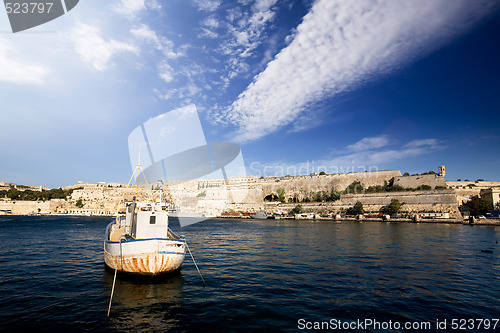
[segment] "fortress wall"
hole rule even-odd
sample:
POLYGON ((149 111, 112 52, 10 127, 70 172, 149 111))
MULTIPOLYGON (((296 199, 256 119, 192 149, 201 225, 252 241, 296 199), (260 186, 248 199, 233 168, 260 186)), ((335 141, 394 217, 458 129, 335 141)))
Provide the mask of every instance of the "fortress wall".
POLYGON ((437 175, 431 174, 429 175, 410 176, 398 177, 395 178, 394 184, 401 186, 405 188, 416 188, 422 185, 429 185, 433 189, 437 186, 447 187, 444 177, 437 175))
MULTIPOLYGON (((276 193, 279 188, 284 188, 286 200, 294 195, 305 196, 312 192, 323 191, 330 191, 335 188, 339 191, 343 190, 352 183, 358 181, 366 186, 383 185, 392 178, 399 179, 401 183, 409 187, 417 187, 424 184, 432 186, 445 186, 444 178, 434 175, 402 177, 399 171, 390 170, 386 171, 328 175, 314 175, 294 177, 270 177, 257 179, 253 178, 247 182, 232 181, 229 186, 215 180, 207 182, 191 181, 174 184, 169 187, 176 203, 185 211, 194 212, 200 212, 211 215, 217 215, 224 211, 235 211, 250 212, 265 209, 274 212, 277 208, 277 203, 262 202, 265 195, 276 193)), ((410 212, 446 212, 458 217, 457 196, 453 190, 435 190, 431 191, 393 192, 342 195, 341 200, 331 203, 301 203, 310 211, 339 211, 351 207, 358 201, 362 202, 366 210, 377 212, 383 207, 391 203, 391 199, 397 199, 405 203, 403 210, 410 212)), ((285 210, 291 210, 296 204, 287 204, 279 203, 278 208, 285 210)))
POLYGON ((38 213, 39 208, 41 213, 46 213, 51 212, 51 202, 47 201, 43 202, 44 201, 0 201, 0 210, 11 210, 13 214, 17 214, 21 215, 28 214, 33 212, 38 213))
POLYGON ((40 208, 40 214, 69 213, 78 214, 82 215, 87 213, 91 213, 95 215, 109 214, 114 214, 116 210, 116 206, 109 209, 103 208, 97 208, 85 207, 81 209, 76 209, 72 203, 62 199, 53 199, 53 200, 42 202, 44 201, 0 201, 0 210, 10 210, 15 215, 26 215, 32 213, 38 213, 40 208))
MULTIPOLYGON (((432 186, 447 186, 444 178, 437 175, 429 175, 402 177, 399 170, 336 174, 258 178, 254 177, 238 177, 226 179, 193 180, 166 184, 165 189, 171 193, 174 203, 186 212, 200 212, 211 216, 218 215, 224 211, 234 211, 251 212, 268 207, 269 211, 275 211, 277 203, 265 203, 262 198, 272 193, 276 194, 279 188, 284 188, 286 201, 295 195, 300 199, 319 191, 342 191, 353 182, 363 183, 366 187, 380 185, 394 177, 397 185, 415 188, 424 184, 432 186)), ((413 192, 392 192, 342 195, 341 200, 331 203, 300 203, 306 211, 339 211, 351 207, 358 201, 362 202, 367 211, 378 211, 394 198, 404 202, 403 210, 419 212, 428 211, 458 213, 457 204, 457 196, 479 192, 476 187, 464 189, 413 192)), ((70 200, 54 200, 50 202, 20 202, 0 201, 0 209, 12 210, 14 214, 24 214, 37 212, 39 207, 42 212, 69 211, 77 211, 74 205, 77 199, 82 199, 84 206, 82 210, 109 211, 114 212, 120 199, 124 196, 130 200, 134 196, 141 198, 151 198, 151 190, 122 187, 102 184, 89 184, 82 189, 74 191, 70 200)), ((296 204, 281 204, 277 207, 286 211, 292 209, 296 204)), ((500 184, 492 182, 474 182, 477 184, 500 184)))
POLYGON ((366 187, 378 185, 384 185, 384 182, 389 180, 394 177, 401 177, 400 170, 387 170, 385 171, 363 172, 344 174, 332 174, 277 178, 277 177, 268 178, 261 180, 264 196, 268 195, 272 193, 276 193, 279 188, 285 188, 285 197, 291 197, 295 195, 299 197, 309 194, 309 192, 328 191, 334 189, 338 192, 342 191, 353 182, 358 182, 363 183, 366 187))
POLYGON ((341 200, 344 204, 353 205, 358 201, 362 202, 364 204, 390 204, 392 199, 396 199, 407 204, 456 204, 456 196, 453 190, 434 190, 430 191, 419 191, 397 192, 370 193, 366 194, 356 194, 342 195, 341 200))
MULTIPOLYGON (((409 213, 428 212, 445 212, 450 213, 450 217, 457 218, 461 217, 458 207, 455 194, 453 190, 437 190, 433 191, 391 192, 363 194, 342 195, 341 199, 335 202, 315 203, 300 203, 305 212, 337 212, 344 211, 353 206, 358 201, 362 203, 365 211, 370 212, 377 212, 390 203, 392 199, 396 199, 403 203, 402 211, 409 213)), ((277 208, 287 211, 293 209, 297 204, 287 203, 289 204, 280 204, 277 208)), ((272 208, 272 204, 266 207, 272 208)))
MULTIPOLYGON (((151 201, 152 195, 151 190, 147 190, 142 188, 128 187, 119 188, 107 187, 101 186, 103 187, 90 187, 73 191, 69 204, 69 208, 75 208, 75 202, 80 199, 81 199, 84 206, 83 209, 97 210, 101 210, 114 212, 122 198, 126 200, 131 200, 134 196, 139 199, 144 198, 151 201)), ((158 196, 156 190, 154 194, 157 198, 158 196)))
POLYGON ((489 188, 490 187, 500 187, 500 182, 484 181, 447 181, 447 186, 455 188, 468 188, 470 184, 474 186, 471 187, 489 188))
POLYGON ((237 182, 232 185, 228 185, 199 188, 197 184, 178 184, 174 187, 169 187, 175 205, 179 207, 182 212, 201 213, 207 216, 216 216, 225 211, 240 211, 251 212, 262 209, 263 196, 262 187, 256 184, 248 184, 237 182))

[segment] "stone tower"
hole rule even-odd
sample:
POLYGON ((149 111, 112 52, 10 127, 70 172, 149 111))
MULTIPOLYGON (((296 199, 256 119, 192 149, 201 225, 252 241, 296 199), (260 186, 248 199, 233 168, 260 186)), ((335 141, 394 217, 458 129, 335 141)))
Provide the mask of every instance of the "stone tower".
POLYGON ((445 175, 445 167, 444 165, 440 165, 439 168, 439 176, 444 177, 445 175))

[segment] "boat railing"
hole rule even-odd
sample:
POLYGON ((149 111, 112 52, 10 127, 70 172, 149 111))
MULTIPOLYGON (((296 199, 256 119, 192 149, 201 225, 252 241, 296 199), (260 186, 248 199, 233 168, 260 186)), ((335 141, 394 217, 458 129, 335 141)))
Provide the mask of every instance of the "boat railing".
POLYGON ((167 236, 168 238, 173 239, 180 239, 181 237, 176 234, 169 228, 168 227, 167 236))

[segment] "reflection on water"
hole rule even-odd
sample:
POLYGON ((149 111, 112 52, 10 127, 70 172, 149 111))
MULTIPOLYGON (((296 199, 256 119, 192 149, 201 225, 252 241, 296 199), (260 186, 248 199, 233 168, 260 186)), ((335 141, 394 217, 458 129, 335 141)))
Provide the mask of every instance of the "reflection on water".
MULTIPOLYGON (((109 321, 112 328, 122 331, 129 330, 158 331, 165 331, 176 326, 179 319, 176 314, 182 305, 183 297, 183 277, 181 271, 176 271, 172 273, 156 277, 155 278, 118 274, 115 289, 109 321)), ((105 286, 112 286, 114 271, 105 268, 103 278, 105 286)), ((104 291, 109 293, 110 288, 104 291)))

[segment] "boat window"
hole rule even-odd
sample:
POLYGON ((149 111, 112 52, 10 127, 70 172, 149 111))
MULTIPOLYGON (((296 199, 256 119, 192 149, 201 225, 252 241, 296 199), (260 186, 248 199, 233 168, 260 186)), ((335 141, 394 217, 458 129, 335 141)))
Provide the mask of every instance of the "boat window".
POLYGON ((156 222, 156 216, 150 216, 150 224, 155 224, 156 222))

